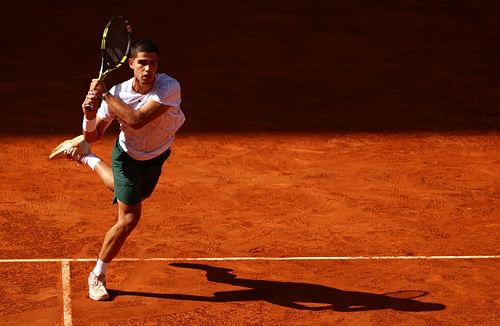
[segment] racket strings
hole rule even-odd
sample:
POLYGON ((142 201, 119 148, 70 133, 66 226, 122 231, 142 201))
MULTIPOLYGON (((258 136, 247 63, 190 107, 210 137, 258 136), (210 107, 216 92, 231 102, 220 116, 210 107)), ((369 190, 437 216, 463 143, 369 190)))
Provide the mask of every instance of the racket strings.
POLYGON ((108 60, 107 61, 110 66, 116 65, 118 63, 122 60, 125 54, 120 48, 106 48, 106 52, 108 60))
POLYGON ((116 66, 120 64, 124 61, 127 56, 130 45, 129 34, 130 30, 128 26, 124 20, 118 18, 114 18, 111 22, 108 27, 106 34, 105 40, 103 44, 104 46, 105 62, 108 67, 112 67, 116 66))

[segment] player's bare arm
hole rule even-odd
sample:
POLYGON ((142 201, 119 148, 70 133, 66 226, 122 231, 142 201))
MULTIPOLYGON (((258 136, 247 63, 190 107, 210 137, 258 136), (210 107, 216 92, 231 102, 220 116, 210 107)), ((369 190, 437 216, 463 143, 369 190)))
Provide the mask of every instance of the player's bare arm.
POLYGON ((85 139, 88 143, 93 143, 101 139, 103 136, 105 132, 111 123, 109 120, 109 122, 101 119, 98 117, 96 117, 96 129, 91 131, 89 131, 83 130, 83 134, 85 139))
POLYGON ((119 120, 135 129, 139 129, 146 125, 157 118, 172 107, 164 105, 151 100, 147 102, 143 107, 138 110, 134 110, 121 101, 120 99, 108 93, 103 98, 108 103, 108 107, 119 120))

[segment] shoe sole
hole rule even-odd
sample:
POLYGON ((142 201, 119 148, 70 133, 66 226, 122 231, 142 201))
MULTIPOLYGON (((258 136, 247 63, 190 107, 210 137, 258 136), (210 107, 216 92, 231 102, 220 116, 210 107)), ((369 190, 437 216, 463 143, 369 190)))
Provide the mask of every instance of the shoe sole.
POLYGON ((49 156, 49 159, 52 159, 57 158, 62 156, 66 150, 74 146, 73 145, 71 142, 72 141, 65 141, 59 145, 53 150, 49 156))
POLYGON ((94 296, 89 293, 89 298, 95 301, 104 301, 109 300, 110 296, 108 295, 109 296, 100 297, 94 296))
POLYGON ((62 157, 63 155, 65 156, 64 152, 69 149, 73 147, 78 146, 84 139, 83 135, 82 135, 75 137, 75 138, 64 141, 60 144, 53 150, 49 156, 49 159, 53 159, 62 157))

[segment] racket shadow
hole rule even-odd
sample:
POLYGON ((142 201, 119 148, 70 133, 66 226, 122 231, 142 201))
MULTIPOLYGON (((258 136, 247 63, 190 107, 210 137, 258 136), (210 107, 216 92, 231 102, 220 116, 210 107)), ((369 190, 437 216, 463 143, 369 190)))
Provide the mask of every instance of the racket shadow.
POLYGON ((350 312, 388 309, 413 312, 428 311, 438 311, 446 309, 445 304, 424 302, 414 300, 429 294, 424 291, 402 291, 385 294, 379 294, 355 291, 348 291, 311 283, 287 282, 238 278, 231 269, 210 266, 202 264, 182 263, 174 263, 170 266, 181 268, 197 269, 206 272, 207 281, 233 285, 239 287, 244 287, 249 289, 216 292, 211 296, 203 296, 186 294, 145 292, 116 290, 110 289, 111 300, 119 296, 136 296, 177 300, 183 300, 207 302, 230 302, 263 301, 292 309, 316 311, 327 310, 342 312, 350 312))

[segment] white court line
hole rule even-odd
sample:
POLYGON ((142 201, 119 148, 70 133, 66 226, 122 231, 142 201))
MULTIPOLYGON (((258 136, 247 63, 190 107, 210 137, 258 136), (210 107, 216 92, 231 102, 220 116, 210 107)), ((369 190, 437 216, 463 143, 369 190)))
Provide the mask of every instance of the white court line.
POLYGON ((306 260, 395 260, 412 259, 416 260, 423 259, 499 259, 500 255, 488 255, 486 256, 476 255, 474 256, 324 256, 302 257, 298 256, 294 257, 245 257, 205 258, 127 258, 115 259, 119 261, 253 261, 257 260, 272 261, 283 261, 306 260))
MULTIPOLYGON (((464 259, 500 259, 500 255, 446 255, 424 256, 421 255, 417 256, 315 256, 275 257, 205 257, 191 258, 187 257, 157 258, 117 258, 112 261, 140 261, 144 262, 149 261, 272 261, 317 260, 441 260, 464 259)), ((0 259, 0 263, 40 263, 73 262, 92 262, 96 261, 96 258, 54 258, 42 259, 0 259)))
POLYGON ((61 261, 62 284, 63 292, 63 314, 64 326, 72 326, 72 317, 71 296, 71 288, 70 281, 71 277, 70 266, 70 260, 65 259, 61 261))

